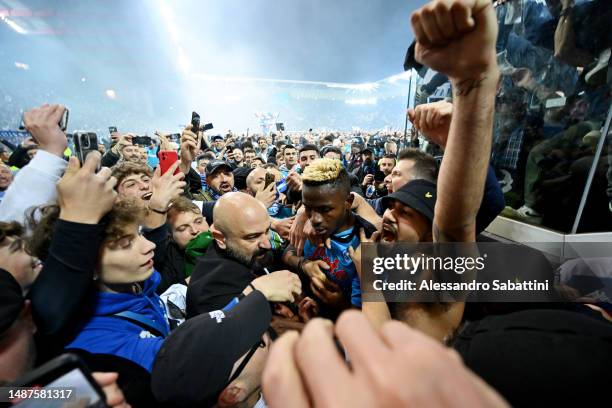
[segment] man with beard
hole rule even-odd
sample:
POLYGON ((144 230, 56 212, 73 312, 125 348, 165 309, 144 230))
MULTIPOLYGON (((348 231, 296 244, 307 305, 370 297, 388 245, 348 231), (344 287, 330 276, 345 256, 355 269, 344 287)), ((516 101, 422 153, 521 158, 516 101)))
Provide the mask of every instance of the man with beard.
POLYGON ((227 162, 219 160, 213 160, 206 167, 205 186, 201 192, 194 195, 194 199, 198 201, 203 201, 202 208, 202 214, 205 216, 208 223, 212 225, 213 219, 213 209, 216 201, 226 193, 237 192, 237 190, 234 186, 234 176, 232 168, 227 162))
POLYGON ((351 172, 356 175, 359 180, 363 182, 366 178, 367 175, 372 175, 372 182, 373 180, 373 176, 376 170, 376 165, 373 158, 374 154, 373 149, 369 147, 366 147, 360 151, 361 157, 361 165, 356 169, 351 172))
MULTIPOLYGON (((244 193, 236 192, 223 195, 215 205, 213 213, 214 225, 212 231, 214 242, 196 265, 192 274, 187 293, 187 317, 210 312, 224 307, 243 291, 254 279, 269 272, 266 268, 275 269, 271 266, 274 256, 269 239, 270 229, 270 219, 264 205, 253 197, 244 193)), ((298 276, 286 270, 270 273, 280 282, 288 281, 297 287, 301 287, 298 276)))

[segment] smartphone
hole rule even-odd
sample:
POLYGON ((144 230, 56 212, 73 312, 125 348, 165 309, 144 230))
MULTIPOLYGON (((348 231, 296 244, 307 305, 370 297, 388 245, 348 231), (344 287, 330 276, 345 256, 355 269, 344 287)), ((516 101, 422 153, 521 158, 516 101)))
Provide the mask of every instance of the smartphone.
POLYGON ((179 143, 180 143, 181 134, 177 133, 175 133, 167 136, 167 139, 172 142, 179 143))
POLYGON ((377 169, 374 174, 374 181, 377 183, 381 183, 383 182, 385 178, 385 173, 380 170, 377 169))
POLYGON ((75 153, 81 164, 81 165, 85 162, 87 155, 93 152, 98 150, 98 141, 96 133, 88 132, 75 132, 73 135, 73 140, 75 149, 75 153))
POLYGON ((268 188, 271 183, 272 185, 275 181, 275 177, 274 174, 270 173, 266 173, 265 178, 265 187, 263 188, 268 188))
POLYGON ((151 143, 151 137, 147 136, 136 136, 132 138, 132 143, 135 145, 148 147, 151 143))
POLYGON ((60 128, 62 131, 66 131, 68 123, 69 113, 69 111, 66 107, 65 110, 59 123, 58 124, 60 128))
POLYGON ((115 126, 111 126, 107 129, 109 129, 109 134, 111 134, 111 135, 116 132, 118 132, 117 127, 115 126))
MULTIPOLYGON (((165 174, 174 163, 178 161, 178 155, 176 151, 170 150, 165 151, 159 151, 158 155, 159 163, 161 170, 161 175, 165 174)), ((179 173, 181 170, 177 167, 174 173, 175 174, 179 173)))
MULTIPOLYGON (((69 111, 66 107, 65 110, 59 122, 58 123, 59 126, 62 131, 66 131, 68 123, 69 113, 69 111)), ((21 122, 19 128, 19 130, 26 130, 25 124, 23 119, 23 115, 22 113, 21 122)))
POLYGON ((191 131, 197 134, 198 131, 200 131, 200 116, 197 112, 193 111, 192 112, 192 113, 191 123, 192 127, 191 131))
POLYGON ((27 373, 21 378, 9 386, 0 389, 0 401, 10 401, 12 407, 24 407, 39 406, 36 400, 19 398, 19 391, 36 394, 53 396, 53 400, 47 399, 48 403, 52 402, 52 406, 64 407, 75 406, 93 408, 106 408, 106 398, 101 388, 93 378, 90 371, 79 357, 74 354, 67 353, 59 356, 39 367, 27 373))
POLYGON ((213 129, 214 127, 212 123, 208 123, 206 124, 202 127, 202 131, 205 131, 213 129))

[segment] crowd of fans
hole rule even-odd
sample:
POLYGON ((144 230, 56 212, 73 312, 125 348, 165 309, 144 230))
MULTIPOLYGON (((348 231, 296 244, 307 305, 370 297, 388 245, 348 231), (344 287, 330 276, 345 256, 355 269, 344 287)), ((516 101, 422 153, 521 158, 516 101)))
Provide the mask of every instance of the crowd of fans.
POLYGON ((148 146, 135 145, 133 135, 113 131, 110 146, 101 146, 80 161, 76 156, 66 157, 68 138, 58 125, 65 109, 62 105, 44 105, 24 113, 24 125, 32 137, 0 159, 0 383, 9 385, 40 364, 68 351, 77 355, 90 367, 110 406, 293 406, 491 406, 594 403, 605 398, 606 375, 612 356, 610 306, 602 302, 479 305, 461 302, 426 304, 373 302, 362 299, 362 242, 474 242, 505 206, 504 197, 490 159, 496 100, 502 80, 496 49, 497 19, 490 1, 435 0, 413 13, 411 20, 416 40, 415 59, 448 78, 453 88, 453 100, 421 104, 407 113, 413 125, 442 155, 442 160, 389 135, 283 134, 253 136, 209 135, 188 125, 177 142, 161 132, 148 146), (175 151, 179 159, 162 172, 164 159, 175 151))
MULTIPOLYGON (((612 70, 610 66, 610 51, 612 47, 612 36, 607 26, 612 19, 612 8, 607 0, 499 0, 494 3, 499 29, 496 48, 502 78, 497 96, 492 155, 492 163, 499 179, 503 184, 508 206, 502 215, 566 233, 604 232, 612 229, 612 176, 609 151, 612 144, 606 135, 602 135, 607 114, 611 104, 612 70), (579 220, 574 226, 585 188, 590 190, 579 220), (602 154, 597 151, 598 141, 603 137, 607 139, 602 154), (587 179, 592 166, 596 170, 589 186, 587 179)), ((415 103, 425 103, 434 95, 445 97, 450 91, 447 78, 408 58, 407 64, 419 73, 419 85, 415 103)))

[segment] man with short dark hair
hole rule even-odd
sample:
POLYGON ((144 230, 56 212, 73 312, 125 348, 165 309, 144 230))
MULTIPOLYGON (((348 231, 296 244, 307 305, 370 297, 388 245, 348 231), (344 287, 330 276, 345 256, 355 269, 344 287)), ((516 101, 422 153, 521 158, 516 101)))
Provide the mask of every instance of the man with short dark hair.
POLYGON ((245 147, 243 152, 244 154, 244 163, 246 167, 251 167, 251 163, 254 158, 256 157, 256 153, 254 149, 249 147, 250 148, 245 147))
POLYGON ((316 159, 320 158, 320 152, 318 148, 312 144, 306 144, 299 149, 299 164, 302 172, 316 159))
POLYGON ((294 169, 297 164, 298 160, 298 152, 294 145, 286 145, 282 151, 283 162, 280 166, 280 170, 284 177, 286 177, 290 171, 294 169))
POLYGON ((265 136, 260 136, 258 139, 258 146, 256 150, 257 154, 262 158, 264 162, 266 162, 268 158, 269 150, 268 142, 265 136))

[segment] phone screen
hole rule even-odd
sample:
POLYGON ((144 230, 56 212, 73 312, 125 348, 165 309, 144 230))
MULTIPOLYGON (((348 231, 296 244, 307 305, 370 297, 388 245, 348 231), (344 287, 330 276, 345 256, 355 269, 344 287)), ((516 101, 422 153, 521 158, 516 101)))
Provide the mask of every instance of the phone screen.
MULTIPOLYGON (((75 368, 47 384, 42 386, 33 385, 27 388, 37 388, 45 390, 56 389, 66 391, 71 391, 71 395, 66 399, 54 399, 45 400, 45 406, 63 408, 78 406, 91 408, 106 407, 106 405, 94 387, 89 382, 80 369, 75 368)), ((37 400, 31 399, 12 405, 20 408, 41 407, 41 400, 37 400)))

